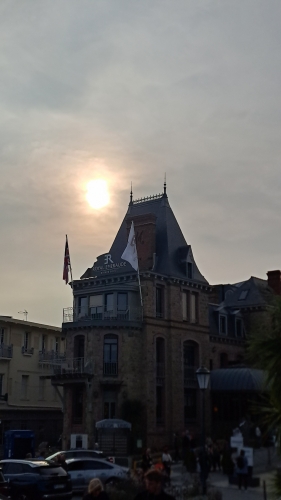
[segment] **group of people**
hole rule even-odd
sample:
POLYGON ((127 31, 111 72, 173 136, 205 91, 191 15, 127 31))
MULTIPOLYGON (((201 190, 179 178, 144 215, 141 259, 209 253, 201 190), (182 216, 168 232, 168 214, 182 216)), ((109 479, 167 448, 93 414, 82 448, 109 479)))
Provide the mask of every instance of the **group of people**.
POLYGON ((161 460, 161 463, 160 463, 153 465, 153 462, 150 448, 146 449, 142 456, 142 462, 141 466, 143 473, 144 478, 146 474, 152 467, 157 470, 161 472, 161 469, 163 472, 169 484, 170 482, 172 459, 171 455, 170 455, 168 447, 164 447, 161 460))

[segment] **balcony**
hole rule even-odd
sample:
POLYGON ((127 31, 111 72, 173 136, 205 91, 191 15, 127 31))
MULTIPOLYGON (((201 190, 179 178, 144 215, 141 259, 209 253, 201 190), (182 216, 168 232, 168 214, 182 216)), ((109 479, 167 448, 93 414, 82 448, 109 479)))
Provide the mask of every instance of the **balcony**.
POLYGON ((9 345, 1 344, 0 347, 0 359, 6 358, 7 359, 11 359, 13 356, 13 345, 9 345))
POLYGON ((32 347, 28 347, 22 346, 22 347, 21 351, 23 355, 32 356, 34 352, 34 348, 32 347))
POLYGON ((104 307, 102 311, 103 312, 93 313, 90 308, 80 307, 75 308, 71 307, 63 309, 63 324, 75 323, 79 323, 90 324, 93 326, 104 326, 108 324, 108 326, 113 326, 114 323, 117 326, 132 326, 141 327, 142 319, 142 309, 139 307, 129 307, 127 310, 121 311, 116 310, 106 311, 104 307), (133 322, 136 325, 132 325, 133 322))
POLYGON ((70 358, 58 359, 58 358, 52 360, 53 375, 58 376, 67 377, 69 376, 73 378, 84 378, 80 376, 88 377, 93 375, 94 371, 94 364, 92 360, 85 358, 70 358))
POLYGON ((40 350, 42 351, 39 351, 39 362, 43 362, 50 363, 58 361, 65 361, 66 355, 65 353, 59 353, 53 350, 51 351, 40 350))
POLYGON ((198 384, 196 374, 196 369, 198 368, 187 365, 184 365, 184 387, 187 388, 198 388, 198 384))
POLYGON ((118 367, 117 363, 110 363, 104 362, 103 368, 103 372, 104 376, 112 376, 116 377, 118 374, 118 367))

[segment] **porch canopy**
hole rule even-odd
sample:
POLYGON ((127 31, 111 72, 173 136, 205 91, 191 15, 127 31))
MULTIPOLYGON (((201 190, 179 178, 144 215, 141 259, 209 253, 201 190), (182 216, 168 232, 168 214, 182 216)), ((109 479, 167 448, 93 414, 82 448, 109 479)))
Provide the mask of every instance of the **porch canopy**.
POLYGON ((127 429, 131 430, 131 423, 128 422, 120 419, 105 419, 98 422, 96 422, 96 428, 99 429, 127 429))
POLYGON ((219 369, 211 371, 210 382, 210 387, 212 392, 227 392, 231 391, 240 392, 242 391, 247 392, 257 392, 261 393, 267 390, 266 385, 266 378, 264 373, 262 370, 247 368, 228 368, 226 369, 219 369))

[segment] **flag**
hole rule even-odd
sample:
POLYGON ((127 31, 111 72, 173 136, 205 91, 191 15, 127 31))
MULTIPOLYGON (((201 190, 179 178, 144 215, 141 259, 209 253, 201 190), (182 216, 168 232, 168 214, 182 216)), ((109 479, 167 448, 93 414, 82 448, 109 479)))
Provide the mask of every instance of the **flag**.
POLYGON ((64 280, 66 284, 68 284, 69 278, 69 277, 70 259, 68 243, 67 234, 66 236, 65 251, 64 256, 63 275, 63 280, 64 280))
POLYGON ((137 271, 138 271, 138 259, 136 245, 135 237, 134 226, 133 222, 132 222, 128 239, 127 245, 122 255, 121 254, 121 258, 129 262, 133 268, 137 271))

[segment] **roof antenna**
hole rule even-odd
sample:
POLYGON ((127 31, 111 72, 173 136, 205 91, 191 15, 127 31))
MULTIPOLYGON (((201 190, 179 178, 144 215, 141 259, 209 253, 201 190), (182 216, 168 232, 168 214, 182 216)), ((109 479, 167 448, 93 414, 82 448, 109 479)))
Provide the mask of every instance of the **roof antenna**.
POLYGON ((133 204, 133 197, 132 186, 132 182, 131 180, 131 184, 130 199, 130 205, 133 204))
POLYGON ((164 182, 164 196, 166 196, 166 173, 165 171, 164 182))
POLYGON ((26 310, 22 311, 19 311, 18 314, 23 314, 25 317, 25 321, 27 321, 27 319, 28 311, 26 310))

